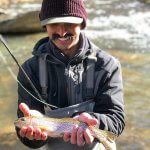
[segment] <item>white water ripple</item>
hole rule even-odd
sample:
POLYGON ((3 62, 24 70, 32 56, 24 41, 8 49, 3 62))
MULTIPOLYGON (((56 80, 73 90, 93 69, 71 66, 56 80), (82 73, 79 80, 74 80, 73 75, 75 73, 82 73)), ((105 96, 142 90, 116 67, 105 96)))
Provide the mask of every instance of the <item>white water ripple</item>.
POLYGON ((92 20, 88 20, 88 22, 89 32, 88 30, 89 35, 92 34, 92 38, 102 37, 106 39, 106 38, 115 40, 120 39, 127 41, 133 44, 133 47, 141 49, 142 48, 149 51, 150 47, 150 12, 139 12, 133 13, 133 11, 127 16, 121 16, 113 15, 100 17, 96 17, 92 20))

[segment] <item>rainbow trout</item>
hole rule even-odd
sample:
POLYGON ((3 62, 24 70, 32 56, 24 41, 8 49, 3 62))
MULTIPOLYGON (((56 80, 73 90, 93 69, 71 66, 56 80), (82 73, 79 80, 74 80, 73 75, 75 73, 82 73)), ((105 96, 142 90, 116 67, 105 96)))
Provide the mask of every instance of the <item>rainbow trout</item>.
POLYGON ((39 128, 44 131, 46 131, 49 137, 62 137, 65 132, 70 132, 71 134, 74 125, 77 125, 85 129, 86 128, 88 128, 91 132, 91 133, 97 140, 103 144, 106 150, 114 150, 116 149, 114 145, 115 145, 115 140, 117 137, 118 136, 113 133, 105 130, 101 130, 99 129, 95 126, 89 126, 86 124, 82 122, 74 120, 71 118, 63 118, 59 119, 57 118, 39 117, 32 116, 28 117, 24 117, 17 119, 14 123, 15 126, 19 128, 24 127, 22 126, 27 126, 31 125, 31 126, 39 128))

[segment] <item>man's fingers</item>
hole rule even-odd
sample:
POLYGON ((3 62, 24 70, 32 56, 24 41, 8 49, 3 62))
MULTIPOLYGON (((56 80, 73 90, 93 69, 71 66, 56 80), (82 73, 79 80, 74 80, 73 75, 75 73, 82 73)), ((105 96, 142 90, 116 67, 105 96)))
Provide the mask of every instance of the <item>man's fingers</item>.
POLYGON ((92 117, 90 114, 86 113, 82 113, 79 117, 79 121, 81 121, 87 123, 89 125, 97 125, 98 124, 98 120, 97 119, 92 117))
MULTIPOLYGON (((37 140, 46 140, 47 138, 47 133, 42 131, 40 130, 42 129, 33 128, 33 126, 29 126, 25 127, 22 127, 20 131, 20 135, 21 137, 25 137, 29 139, 30 140, 36 139, 37 140)), ((19 109, 21 110, 25 117, 32 116, 30 115, 34 116, 38 116, 42 117, 43 115, 38 111, 34 110, 30 110, 28 106, 24 103, 20 103, 19 105, 19 109)))
POLYGON ((70 139, 70 134, 71 133, 68 132, 64 133, 64 134, 63 138, 65 142, 68 142, 70 139))
POLYGON ((78 126, 74 126, 73 131, 72 129, 71 139, 70 140, 71 144, 76 144, 77 142, 77 136, 78 126))
POLYGON ((32 126, 28 126, 26 136, 29 140, 33 140, 34 138, 34 134, 33 130, 34 130, 32 126))
POLYGON ((27 132, 27 127, 22 127, 20 131, 20 135, 21 137, 25 137, 27 132))
POLYGON ((79 120, 79 115, 75 116, 72 118, 75 120, 79 120))
POLYGON ((37 128, 34 130, 34 138, 37 140, 41 140, 41 129, 37 128))
POLYGON ((46 132, 42 132, 41 135, 41 140, 46 140, 48 136, 46 132))
POLYGON ((90 130, 88 128, 87 127, 84 132, 84 137, 85 139, 88 144, 92 144, 93 140, 94 142, 94 138, 91 134, 90 130))
POLYGON ((31 127, 33 126, 29 126, 27 127, 22 127, 20 131, 20 135, 21 137, 25 137, 29 139, 30 140, 36 139, 37 140, 46 140, 48 136, 46 132, 42 131, 40 130, 42 129, 36 128, 31 127))
POLYGON ((21 110, 25 117, 28 116, 30 116, 30 110, 28 106, 24 103, 20 103, 19 106, 20 111, 21 110))
POLYGON ((98 124, 98 120, 95 118, 89 118, 87 122, 89 126, 90 125, 94 125, 93 126, 98 124))
POLYGON ((83 135, 83 130, 85 130, 81 127, 80 126, 77 132, 77 145, 80 146, 84 146, 85 143, 83 135))

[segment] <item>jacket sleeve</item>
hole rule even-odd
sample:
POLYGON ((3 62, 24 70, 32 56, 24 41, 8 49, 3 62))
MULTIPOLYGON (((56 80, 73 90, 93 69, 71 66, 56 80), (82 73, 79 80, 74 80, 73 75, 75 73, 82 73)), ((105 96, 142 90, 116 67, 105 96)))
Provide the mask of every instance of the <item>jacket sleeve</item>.
POLYGON ((102 79, 99 85, 95 100, 94 112, 93 116, 94 114, 98 119, 100 123, 100 129, 104 129, 112 132, 118 135, 120 135, 121 134, 123 130, 125 125, 124 116, 124 110, 123 91, 123 86, 122 79, 121 66, 118 60, 114 59, 114 60, 109 61, 103 69, 105 70, 105 74, 104 74, 102 79))
MULTIPOLYGON (((25 91, 19 83, 18 86, 18 107, 21 102, 26 103, 29 107, 30 109, 34 109, 40 111, 42 113, 44 113, 43 109, 43 105, 37 101, 25 91)), ((16 130, 18 137, 23 144, 31 148, 39 148, 47 143, 47 141, 35 140, 30 140, 26 138, 24 138, 19 135, 19 130, 21 129, 16 128, 16 130)), ((24 75, 21 70, 19 70, 18 77, 18 81, 29 91, 36 97, 37 97, 35 93, 33 91, 29 83, 24 75)), ((35 74, 33 70, 30 66, 28 62, 27 62, 25 63, 24 63, 22 67, 23 67, 26 72, 36 87, 39 87, 37 82, 34 81, 39 81, 35 78, 37 77, 32 75, 36 75, 35 74)), ((18 118, 23 117, 23 114, 18 108, 17 112, 18 118)))

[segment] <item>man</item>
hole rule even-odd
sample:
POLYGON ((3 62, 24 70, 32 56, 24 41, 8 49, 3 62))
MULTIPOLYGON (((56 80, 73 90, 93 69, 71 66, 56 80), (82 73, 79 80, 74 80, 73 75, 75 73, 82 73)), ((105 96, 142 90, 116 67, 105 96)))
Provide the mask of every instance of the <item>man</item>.
MULTIPOLYGON (((82 0, 43 0, 40 16, 41 25, 45 28, 48 34, 48 37, 40 40, 35 46, 33 52, 33 57, 26 61, 22 66, 32 81, 47 103, 59 107, 60 109, 51 110, 33 98, 20 86, 18 88, 18 93, 19 97, 18 104, 19 104, 18 111, 18 117, 34 115, 38 116, 47 115, 51 117, 72 117, 77 120, 84 122, 89 125, 97 125, 100 129, 104 129, 113 132, 118 135, 120 135, 124 128, 123 88, 122 83, 121 67, 119 61, 105 52, 96 47, 86 36, 86 35, 80 31, 86 27, 87 14, 82 0), (43 58, 46 63, 46 71, 41 72, 40 58, 43 58), (47 77, 45 90, 41 85, 41 80, 45 82, 45 73, 47 77)), ((97 143, 91 133, 88 129, 83 129, 78 126, 74 126, 72 133, 65 133, 63 138, 54 139, 47 137, 47 133, 42 131, 38 128, 35 128, 31 126, 27 126, 20 129, 16 129, 18 136, 23 143, 29 147, 34 148, 39 148, 46 144, 47 149, 62 149, 66 150, 73 149, 77 150, 80 149, 100 149, 100 144, 97 143)), ((34 95, 36 95, 34 91, 26 79, 21 71, 19 71, 18 80, 34 95)))

